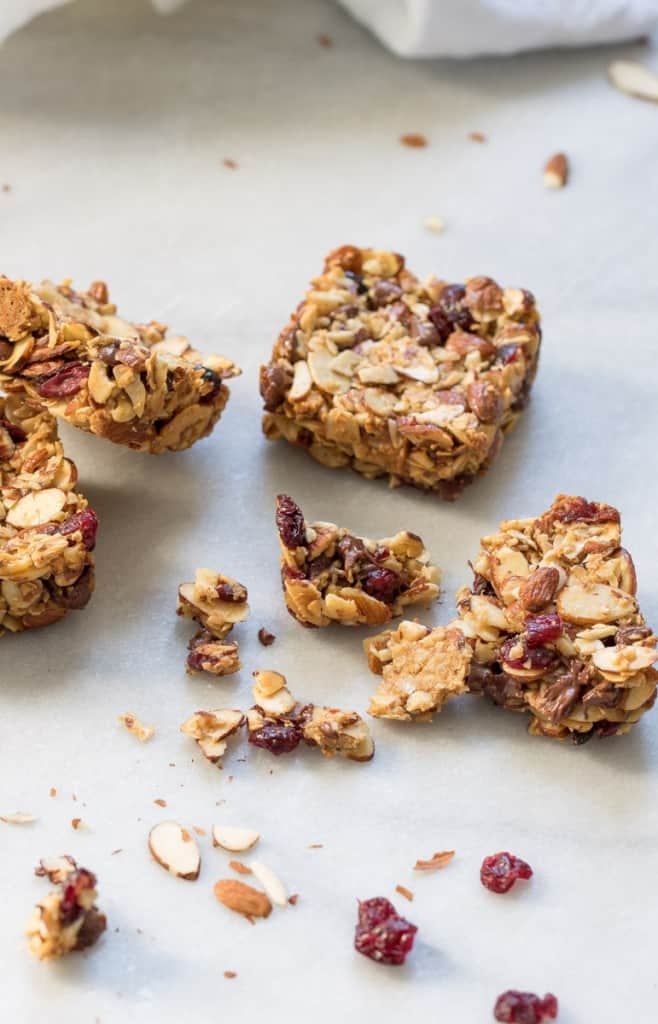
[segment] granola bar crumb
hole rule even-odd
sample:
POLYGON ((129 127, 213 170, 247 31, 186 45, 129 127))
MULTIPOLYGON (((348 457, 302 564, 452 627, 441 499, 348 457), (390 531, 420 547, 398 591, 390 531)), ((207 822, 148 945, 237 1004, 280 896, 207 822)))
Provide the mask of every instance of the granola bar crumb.
POLYGON ((411 902, 414 898, 414 895, 412 891, 403 885, 399 884, 395 886, 395 891, 411 902))
POLYGON ((143 724, 133 712, 127 712, 122 714, 118 717, 118 721, 141 742, 146 742, 152 738, 155 734, 155 727, 143 724))
POLYGON ((222 161, 222 165, 226 168, 232 170, 238 169, 239 165, 236 161, 230 158, 224 158, 222 161))
POLYGON ((445 223, 442 218, 435 216, 428 216, 424 222, 424 226, 430 231, 438 234, 443 232, 445 228, 445 223))
POLYGON ((223 972, 225 978, 228 979, 233 979, 237 977, 237 972, 231 971, 232 970, 227 970, 223 972))
POLYGON ((153 803, 163 808, 167 806, 167 802, 165 799, 161 798, 158 798, 154 799, 153 803))
POLYGON ((401 531, 392 537, 376 540, 356 536, 343 527, 327 522, 307 523, 299 506, 288 495, 278 495, 276 517, 281 554, 281 575, 286 605, 292 617, 306 627, 324 627, 333 622, 349 625, 382 625, 392 617, 401 615, 407 606, 415 604, 428 605, 439 596, 440 570, 432 564, 421 538, 408 531, 401 531))
POLYGON ((241 711, 232 709, 198 710, 180 726, 180 731, 196 740, 197 744, 206 758, 212 763, 217 764, 227 748, 227 740, 239 730, 245 721, 245 717, 241 711))
POLYGON ((74 830, 78 830, 80 827, 82 823, 82 819, 78 817, 71 819, 71 825, 74 830))
POLYGON ((473 131, 468 134, 468 138, 472 141, 479 143, 483 143, 487 142, 487 136, 481 132, 477 131, 473 131))
POLYGON ((291 895, 288 899, 288 903, 293 906, 296 905, 299 899, 299 894, 296 893, 291 895))
POLYGON ((246 620, 249 614, 248 595, 247 588, 235 579, 204 568, 196 569, 194 582, 181 584, 178 591, 177 615, 194 619, 202 627, 188 644, 189 652, 186 665, 189 675, 202 671, 219 676, 232 674, 241 668, 238 642, 225 640, 235 624, 246 620))
POLYGON ((49 791, 49 797, 53 798, 57 796, 57 791, 55 787, 51 787, 49 791))
POLYGON ((414 870, 419 871, 431 871, 444 869, 451 862, 455 855, 455 850, 447 851, 435 852, 430 859, 418 859, 414 866, 414 870))
POLYGON ((265 627, 261 627, 258 632, 258 638, 262 646, 271 646, 275 642, 276 636, 272 633, 265 627))
POLYGON ((329 48, 333 47, 334 43, 333 39, 330 35, 322 33, 324 34, 319 34, 316 38, 319 45, 324 48, 329 48))
POLYGON ((74 951, 82 950, 94 944, 106 928, 106 918, 95 905, 97 895, 95 875, 83 868, 79 868, 73 858, 57 858, 56 873, 45 867, 36 871, 48 876, 58 884, 34 910, 26 928, 29 951, 40 960, 50 960, 74 951))
POLYGON ((400 136, 400 143, 405 146, 411 148, 425 148, 428 144, 428 140, 422 133, 406 133, 400 136))

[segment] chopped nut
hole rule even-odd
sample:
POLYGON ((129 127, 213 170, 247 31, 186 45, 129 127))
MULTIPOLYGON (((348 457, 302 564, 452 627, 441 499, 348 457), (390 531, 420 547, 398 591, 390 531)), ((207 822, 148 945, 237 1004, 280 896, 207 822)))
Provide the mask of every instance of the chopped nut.
POLYGON ((127 730, 137 737, 140 742, 145 742, 151 739, 155 735, 155 730, 153 726, 144 725, 132 712, 126 712, 118 717, 119 722, 124 725, 127 730))
POLYGON ((246 875, 252 874, 252 869, 247 865, 240 861, 233 860, 229 861, 229 867, 230 867, 239 874, 246 875))
POLYGON ((296 905, 299 899, 299 894, 292 894, 288 899, 288 903, 293 906, 296 905))
POLYGON ((196 880, 199 874, 201 861, 200 852, 196 842, 189 832, 174 821, 164 821, 154 826, 149 833, 149 849, 154 859, 172 875, 188 880, 196 880))
POLYGON ((266 894, 244 883, 234 879, 226 879, 215 882, 214 891, 217 900, 228 908, 247 917, 258 917, 267 918, 271 912, 272 906, 270 900, 266 894))
POLYGON ((431 858, 426 860, 418 859, 414 866, 414 870, 421 871, 431 871, 445 868, 455 856, 455 851, 444 851, 440 852, 435 852, 431 858))
POLYGON ((153 800, 153 803, 163 808, 167 806, 167 801, 162 798, 158 798, 153 800))
POLYGON ((274 643, 275 639, 276 639, 275 635, 268 630, 264 627, 261 627, 258 632, 258 638, 260 642, 263 646, 269 646, 274 643))
POLYGON ((428 142, 426 137, 419 133, 407 133, 400 136, 400 141, 404 146, 412 148, 422 148, 427 146, 428 142))
POLYGON ((640 63, 629 60, 616 60, 609 65, 608 73, 611 83, 619 90, 633 97, 652 102, 658 103, 658 75, 653 71, 640 63))
POLYGON ((237 973, 233 971, 227 970, 223 972, 225 978, 229 979, 233 979, 237 977, 237 973))
POLYGON ((11 824, 24 824, 31 823, 37 820, 36 816, 25 812, 18 811, 13 813, 5 815, 0 815, 0 821, 11 824))
POLYGON ((445 228, 445 224, 442 218, 435 216, 430 216, 425 219, 424 225, 427 229, 435 233, 442 233, 445 228))
POLYGON ((231 852, 245 852, 254 847, 260 838, 260 834, 256 830, 227 826, 221 826, 213 825, 212 832, 213 845, 231 852))
POLYGON ((487 136, 479 131, 473 131, 468 134, 468 138, 472 141, 479 143, 485 143, 487 140, 487 136))
POLYGON ((406 887, 400 884, 395 886, 395 891, 397 892, 409 901, 413 901, 414 895, 412 891, 406 887))
POLYGON ((285 906, 288 898, 285 888, 276 874, 268 867, 260 862, 256 861, 251 864, 251 871, 264 888, 267 895, 272 903, 279 906, 285 906))
POLYGON ((80 827, 82 823, 82 819, 78 817, 76 817, 71 820, 71 825, 74 830, 78 830, 80 827))
POLYGON ((56 797, 57 793, 57 791, 55 787, 51 787, 49 791, 49 796, 52 798, 56 797))
POLYGON ((544 168, 543 174, 545 187, 551 189, 559 189, 565 186, 567 182, 569 173, 569 168, 567 158, 564 153, 555 153, 547 162, 544 168))
POLYGON ((194 738, 206 758, 216 764, 227 749, 227 738, 236 733, 246 720, 243 714, 240 710, 217 709, 205 711, 197 711, 181 725, 180 731, 194 738))
POLYGON ((222 162, 223 166, 229 169, 234 170, 238 168, 238 165, 236 161, 230 158, 223 158, 222 162))

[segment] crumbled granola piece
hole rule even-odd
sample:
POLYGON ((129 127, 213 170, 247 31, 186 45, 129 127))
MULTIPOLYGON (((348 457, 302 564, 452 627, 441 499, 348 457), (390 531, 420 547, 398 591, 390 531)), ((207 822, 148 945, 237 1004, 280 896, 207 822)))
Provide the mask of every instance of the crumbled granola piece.
POLYGON ((541 517, 503 521, 496 533, 481 539, 482 549, 474 565, 475 579, 472 588, 464 587, 456 594, 461 626, 474 654, 467 686, 471 693, 483 693, 508 710, 531 712, 529 733, 562 739, 570 736, 579 745, 596 734, 602 737, 627 732, 654 703, 658 681, 656 638, 646 626, 636 600, 636 575, 630 554, 621 545, 620 515, 612 506, 561 494, 541 517))
POLYGON ((457 285, 431 278, 423 284, 407 270, 402 255, 345 245, 328 254, 322 275, 316 279, 275 343, 270 363, 261 369, 261 391, 266 409, 262 427, 269 440, 285 438, 328 467, 350 466, 368 478, 387 475, 392 486, 407 483, 451 499, 477 475, 487 469, 526 402, 535 375, 540 341, 539 318, 531 292, 518 288, 501 288, 489 278, 477 277, 457 285))
POLYGON ((384 632, 363 642, 371 671, 383 676, 382 683, 370 701, 369 712, 372 716, 400 720, 430 720, 433 712, 439 712, 448 700, 467 691, 466 678, 472 655, 471 649, 459 629, 439 627, 431 629, 418 623, 404 620, 396 630, 384 632))
POLYGON ((58 286, 46 281, 38 286, 0 276, 0 383, 7 392, 22 394, 73 425, 111 441, 156 454, 169 450, 183 450, 212 431, 230 395, 224 381, 241 373, 231 361, 221 356, 203 356, 182 337, 167 336, 167 327, 155 321, 139 326, 118 317, 104 282, 94 282, 87 293, 75 291, 67 281, 58 286))
POLYGON ((246 720, 241 710, 217 709, 196 712, 181 725, 180 731, 194 738, 205 757, 213 763, 217 763, 226 751, 228 738, 239 730, 246 720))
POLYGON ((292 752, 303 739, 310 746, 316 746, 327 758, 338 754, 354 761, 369 761, 374 755, 374 744, 367 724, 358 713, 335 708, 298 704, 288 688, 284 675, 271 671, 256 671, 253 692, 256 705, 249 710, 246 717, 250 743, 268 750, 275 755, 292 752))
POLYGON ((118 717, 118 721, 141 742, 146 742, 154 736, 155 730, 153 726, 143 724, 136 715, 131 712, 126 712, 118 717))
POLYGON ((258 638, 260 643, 264 646, 271 646, 275 642, 276 636, 272 633, 265 627, 261 627, 258 632, 258 638))
POLYGON ((439 594, 440 569, 433 565, 420 537, 406 531, 378 541, 357 537, 344 528, 327 522, 306 523, 300 508, 289 496, 278 495, 276 519, 280 542, 282 583, 287 608, 296 620, 307 627, 325 627, 333 621, 346 625, 382 625, 394 616, 400 616, 407 605, 431 603, 439 594))
POLYGON ((47 875, 57 885, 35 909, 28 923, 26 930, 29 951, 40 960, 53 959, 73 951, 79 951, 94 944, 106 928, 106 918, 94 904, 97 896, 95 875, 83 868, 79 868, 71 857, 55 858, 57 865, 51 866, 49 861, 43 861, 35 873, 47 875))
MULTIPOLYGON (((64 456, 55 420, 48 412, 36 408, 17 396, 0 397, 0 629, 13 632, 45 626, 58 621, 70 610, 84 608, 94 590, 94 548, 98 523, 95 513, 87 507, 86 499, 75 490, 77 472, 74 464, 64 456)), ((0 288, 0 311, 2 307, 2 292, 0 288)))
POLYGON ((235 624, 244 621, 249 616, 248 595, 246 587, 233 578, 202 568, 196 570, 194 582, 181 584, 178 593, 177 614, 195 620, 203 627, 192 639, 189 644, 190 653, 187 659, 187 671, 191 674, 203 671, 219 676, 224 676, 238 671, 241 666, 237 641, 223 642, 235 624))

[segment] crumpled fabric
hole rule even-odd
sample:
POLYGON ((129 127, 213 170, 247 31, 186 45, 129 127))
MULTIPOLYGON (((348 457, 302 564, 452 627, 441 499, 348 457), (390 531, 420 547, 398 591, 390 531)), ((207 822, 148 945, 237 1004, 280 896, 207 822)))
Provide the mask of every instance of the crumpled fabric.
MULTIPOLYGON (((658 28, 658 0, 338 0, 355 18, 373 32, 382 43, 401 57, 466 57, 481 54, 507 54, 535 48, 593 45, 647 34, 658 28)), ((0 0, 0 42, 17 29, 39 14, 65 4, 70 0, 0 0)), ((170 13, 183 5, 187 0, 151 0, 155 9, 162 13, 170 13)), ((272 15, 276 17, 276 5, 272 5, 272 15)))
POLYGON ((658 0, 338 0, 354 17, 374 33, 383 44, 401 57, 464 57, 488 54, 507 54, 538 48, 593 45, 649 34, 658 27, 658 0))

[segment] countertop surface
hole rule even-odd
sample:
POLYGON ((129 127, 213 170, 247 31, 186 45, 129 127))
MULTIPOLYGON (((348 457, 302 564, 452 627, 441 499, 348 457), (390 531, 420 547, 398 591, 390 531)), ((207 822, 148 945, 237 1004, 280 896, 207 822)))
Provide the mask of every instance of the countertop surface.
POLYGON ((39 817, 31 826, 1 824, 3 1020, 120 1024, 130 1021, 395 1021, 402 1017, 469 1024, 490 1021, 496 995, 510 987, 558 994, 561 1024, 656 1020, 654 868, 658 851, 658 715, 650 713, 629 736, 576 747, 527 736, 524 721, 475 699, 456 702, 429 726, 372 722, 378 752, 369 765, 327 760, 307 748, 279 760, 253 748, 233 747, 221 772, 177 728, 196 708, 250 706, 252 669, 280 669, 299 698, 364 710, 374 682, 361 651, 361 630, 304 631, 285 613, 280 592, 272 499, 282 489, 294 495, 311 519, 333 520, 374 538, 406 527, 422 535, 444 574, 443 599, 425 621, 447 622, 479 542, 502 518, 540 513, 561 490, 619 506, 647 619, 658 622, 656 320, 658 108, 613 91, 605 77, 613 55, 635 55, 657 66, 652 47, 629 46, 471 62, 404 62, 391 56, 335 6, 322 0, 194 2, 170 18, 157 17, 144 2, 87 0, 42 17, 7 41, 0 54, 0 193, 0 270, 11 276, 107 280, 120 311, 141 321, 156 318, 243 366, 225 414, 213 436, 186 453, 156 458, 131 452, 63 427, 62 436, 100 521, 96 594, 88 608, 37 634, 3 637, 0 643, 0 814, 24 810, 39 817), (535 292, 543 315, 544 346, 532 402, 492 470, 452 504, 320 466, 283 443, 271 445, 261 436, 257 368, 328 250, 347 242, 403 251, 412 270, 456 280, 482 273, 535 292), (300 902, 253 926, 216 903, 211 885, 229 874, 227 856, 200 837, 203 865, 195 884, 170 877, 148 856, 147 831, 165 817, 207 830, 219 822, 255 827, 263 836, 257 857, 277 871, 300 902), (40 964, 26 955, 22 927, 48 884, 32 875, 37 859, 67 851, 97 873, 109 930, 94 949, 54 964, 40 964), (176 589, 201 564, 232 574, 249 586, 252 618, 237 630, 245 668, 226 680, 185 676, 184 663, 192 623, 175 618, 176 589), (353 953, 356 898, 389 896, 419 927, 417 946, 404 968, 384 968, 353 953), (503 898, 484 891, 477 876, 483 855, 508 848, 532 863, 534 879, 503 898), (560 193, 544 190, 540 168, 557 149, 571 157, 572 181, 560 193), (142 746, 116 722, 125 710, 156 726, 156 738, 142 746), (455 848, 450 868, 426 876, 412 871, 416 858, 455 848), (413 151, 397 142, 404 132, 423 132, 430 145, 413 151), (278 636, 271 649, 257 643, 260 625, 278 636), (442 235, 423 227, 432 214, 446 221, 442 235), (410 905, 394 892, 397 883, 415 891, 410 905))

